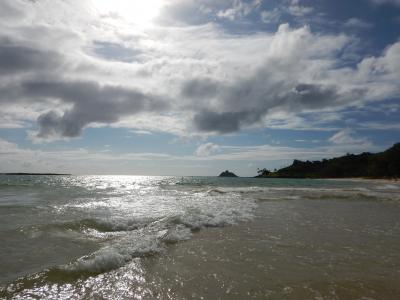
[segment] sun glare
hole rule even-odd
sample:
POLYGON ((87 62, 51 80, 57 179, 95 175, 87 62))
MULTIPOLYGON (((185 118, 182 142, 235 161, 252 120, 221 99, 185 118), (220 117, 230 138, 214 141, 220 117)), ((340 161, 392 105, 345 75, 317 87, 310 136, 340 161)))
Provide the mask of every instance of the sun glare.
POLYGON ((104 14, 114 14, 120 17, 125 19, 126 21, 134 23, 141 26, 149 25, 159 13, 160 9, 161 9, 163 0, 93 0, 94 5, 99 13, 104 14))

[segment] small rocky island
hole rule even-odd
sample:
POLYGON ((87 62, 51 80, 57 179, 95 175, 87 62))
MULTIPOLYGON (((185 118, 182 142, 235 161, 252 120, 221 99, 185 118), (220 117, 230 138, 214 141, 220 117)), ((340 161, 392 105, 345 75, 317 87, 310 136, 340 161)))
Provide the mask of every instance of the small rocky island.
POLYGON ((223 172, 218 176, 221 177, 238 177, 237 175, 232 172, 231 172, 227 170, 223 172))

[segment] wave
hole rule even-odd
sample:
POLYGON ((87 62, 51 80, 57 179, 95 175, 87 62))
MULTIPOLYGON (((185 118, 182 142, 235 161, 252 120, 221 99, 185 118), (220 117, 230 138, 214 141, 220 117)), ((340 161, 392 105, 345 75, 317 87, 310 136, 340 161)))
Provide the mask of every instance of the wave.
POLYGON ((381 185, 377 186, 378 189, 385 190, 398 190, 400 189, 400 185, 399 184, 395 185, 397 184, 384 184, 386 185, 381 185))
POLYGON ((196 231, 206 227, 217 227, 231 225, 253 218, 256 202, 248 199, 246 200, 239 197, 212 197, 204 195, 199 197, 197 202, 191 202, 181 211, 174 209, 159 218, 133 218, 128 215, 105 219, 97 218, 89 218, 72 221, 49 224, 33 228, 35 230, 48 233, 50 231, 70 233, 69 238, 77 238, 88 237, 100 239, 100 248, 96 251, 73 261, 69 264, 53 267, 42 272, 15 281, 7 286, 6 290, 24 289, 30 286, 51 282, 68 282, 117 269, 127 264, 135 258, 143 257, 161 254, 167 249, 168 245, 190 239, 196 231), (74 232, 79 234, 73 235, 74 232))
POLYGON ((225 194, 228 192, 220 189, 211 189, 207 191, 208 194, 213 195, 218 195, 225 194))
POLYGON ((381 186, 363 187, 351 187, 345 188, 329 187, 237 187, 218 189, 219 190, 214 189, 207 191, 211 194, 222 193, 220 194, 232 193, 253 198, 258 202, 263 202, 281 200, 308 200, 356 200, 379 201, 400 201, 400 195, 398 192, 400 186, 394 185, 379 185, 381 186))
POLYGON ((22 187, 32 187, 33 185, 34 184, 20 183, 6 183, 2 182, 1 184, 0 182, 0 189, 3 188, 22 187))
POLYGON ((135 230, 146 225, 147 224, 145 220, 125 219, 82 219, 80 220, 62 223, 51 224, 45 225, 47 227, 44 229, 50 229, 55 228, 67 230, 74 230, 83 231, 87 229, 93 229, 99 232, 109 232, 128 231, 135 230))
POLYGON ((84 256, 69 264, 50 268, 38 273, 21 278, 3 287, 0 287, 0 298, 7 298, 14 294, 24 290, 50 283, 68 283, 73 282, 79 279, 83 279, 116 269, 121 267, 138 257, 143 257, 155 255, 164 252, 168 244, 175 243, 190 239, 192 235, 191 229, 181 224, 176 225, 169 228, 163 228, 162 222, 156 222, 147 227, 127 233, 124 237, 114 241, 110 244, 86 256, 84 256))
POLYGON ((255 201, 244 201, 241 205, 221 206, 217 209, 211 207, 208 209, 196 207, 190 207, 182 213, 171 213, 165 216, 156 218, 139 218, 119 217, 103 219, 90 218, 58 223, 53 223, 31 227, 32 230, 45 232, 57 230, 64 231, 77 231, 83 233, 87 233, 89 229, 100 233, 127 232, 140 230, 157 227, 159 230, 168 229, 174 226, 184 226, 191 230, 197 230, 206 227, 218 227, 222 226, 233 225, 240 221, 245 221, 253 218, 253 211, 255 207, 255 201))

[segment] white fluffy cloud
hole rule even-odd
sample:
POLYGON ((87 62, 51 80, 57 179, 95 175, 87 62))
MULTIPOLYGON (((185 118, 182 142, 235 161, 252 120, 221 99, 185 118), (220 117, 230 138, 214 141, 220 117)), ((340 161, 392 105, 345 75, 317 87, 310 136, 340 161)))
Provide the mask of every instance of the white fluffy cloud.
POLYGON ((260 6, 261 2, 261 0, 254 0, 249 3, 247 3, 241 0, 235 0, 232 6, 233 7, 227 8, 229 9, 222 10, 217 13, 217 16, 221 18, 226 18, 231 20, 235 20, 235 19, 244 17, 252 13, 256 8, 260 6))
POLYGON ((215 144, 211 143, 206 143, 201 145, 196 149, 195 153, 196 155, 201 157, 208 156, 213 153, 219 150, 219 146, 215 144))
POLYGON ((349 28, 362 29, 367 29, 372 27, 374 26, 370 23, 365 21, 358 18, 349 18, 344 24, 345 26, 349 28))
POLYGON ((365 147, 371 147, 372 143, 366 138, 362 137, 357 137, 355 132, 352 130, 348 128, 347 128, 338 132, 332 136, 332 137, 328 140, 334 144, 341 145, 361 145, 365 147))
POLYGON ((300 0, 291 0, 291 2, 289 6, 288 5, 288 10, 292 15, 297 16, 304 16, 311 13, 315 9, 312 7, 300 5, 300 0))
POLYGON ((261 18, 262 22, 267 23, 276 23, 280 20, 282 13, 280 9, 276 8, 272 9, 267 11, 265 10, 261 12, 261 18))

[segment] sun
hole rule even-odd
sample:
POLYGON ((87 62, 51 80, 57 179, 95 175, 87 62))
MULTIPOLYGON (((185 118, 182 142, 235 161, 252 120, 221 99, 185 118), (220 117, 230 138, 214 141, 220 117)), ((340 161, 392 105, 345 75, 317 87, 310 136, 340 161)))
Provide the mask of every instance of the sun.
POLYGON ((95 8, 101 14, 114 14, 122 18, 131 23, 133 23, 141 26, 145 26, 151 24, 153 20, 157 17, 163 4, 164 0, 92 0, 95 8))

